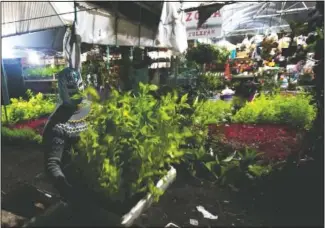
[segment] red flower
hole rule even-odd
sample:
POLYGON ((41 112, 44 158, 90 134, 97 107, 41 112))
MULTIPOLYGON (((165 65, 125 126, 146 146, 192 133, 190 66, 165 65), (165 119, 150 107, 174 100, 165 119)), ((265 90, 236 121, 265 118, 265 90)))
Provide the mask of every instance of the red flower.
MULTIPOLYGON (((284 159, 291 153, 297 153, 299 149, 299 145, 297 141, 297 132, 284 126, 279 125, 265 124, 256 125, 234 124, 229 125, 216 127, 220 130, 214 130, 209 134, 216 134, 217 132, 221 133, 225 136, 227 144, 238 145, 250 147, 255 148, 260 152, 264 152, 263 156, 267 159, 284 159)), ((211 126, 209 129, 213 129, 211 126)))
POLYGON ((18 123, 12 126, 11 128, 20 129, 26 128, 30 128, 35 130, 39 133, 42 133, 43 129, 44 128, 46 123, 48 119, 49 118, 42 118, 34 120, 29 120, 24 122, 18 123))

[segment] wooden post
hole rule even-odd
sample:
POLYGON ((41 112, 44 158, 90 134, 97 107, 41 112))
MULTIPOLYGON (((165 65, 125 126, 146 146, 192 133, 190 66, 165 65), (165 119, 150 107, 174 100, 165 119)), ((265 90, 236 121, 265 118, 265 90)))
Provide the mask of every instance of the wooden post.
POLYGON ((175 70, 175 81, 174 85, 176 88, 177 84, 177 80, 178 72, 179 62, 179 58, 177 55, 175 58, 175 66, 174 64, 175 70))

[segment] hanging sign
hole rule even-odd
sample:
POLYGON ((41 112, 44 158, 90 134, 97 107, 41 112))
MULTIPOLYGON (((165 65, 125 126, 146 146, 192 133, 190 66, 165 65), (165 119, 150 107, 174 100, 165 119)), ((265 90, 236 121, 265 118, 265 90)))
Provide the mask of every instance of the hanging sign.
POLYGON ((191 12, 187 12, 185 19, 188 40, 195 40, 199 38, 209 38, 218 37, 222 35, 222 20, 221 15, 219 11, 217 11, 211 15, 203 25, 199 28, 197 27, 198 25, 199 14, 198 11, 193 11, 191 12))

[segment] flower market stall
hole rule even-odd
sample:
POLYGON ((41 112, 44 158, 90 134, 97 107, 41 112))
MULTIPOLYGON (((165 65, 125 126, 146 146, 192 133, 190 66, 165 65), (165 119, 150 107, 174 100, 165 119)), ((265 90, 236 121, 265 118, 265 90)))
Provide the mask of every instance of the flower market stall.
MULTIPOLYGON (((323 169, 323 86, 319 84, 323 78, 323 54, 320 50, 323 44, 323 4, 307 2, 240 2, 234 1, 201 3, 157 2, 86 2, 75 4, 71 2, 50 3, 57 20, 47 24, 54 27, 68 24, 61 42, 65 63, 70 68, 50 67, 25 67, 25 81, 51 77, 58 81, 57 94, 42 94, 27 90, 25 98, 11 98, 6 107, 2 106, 3 178, 3 224, 10 226, 97 226, 185 227, 190 226, 321 226, 322 220, 323 169), (16 224, 9 225, 10 214, 17 216, 16 224), (17 223, 22 218, 24 225, 17 223)), ((10 27, 8 20, 6 37, 22 31, 10 27)))

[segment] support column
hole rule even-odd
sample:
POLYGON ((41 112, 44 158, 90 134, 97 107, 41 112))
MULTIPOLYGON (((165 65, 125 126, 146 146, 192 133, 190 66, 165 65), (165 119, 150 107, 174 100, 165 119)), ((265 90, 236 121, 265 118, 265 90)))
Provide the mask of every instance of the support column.
POLYGON ((7 77, 6 72, 4 67, 4 63, 2 59, 1 75, 1 79, 2 83, 1 82, 2 92, 3 102, 5 102, 1 105, 4 105, 4 109, 6 122, 8 122, 8 118, 6 106, 10 104, 8 88, 7 81, 7 77))

